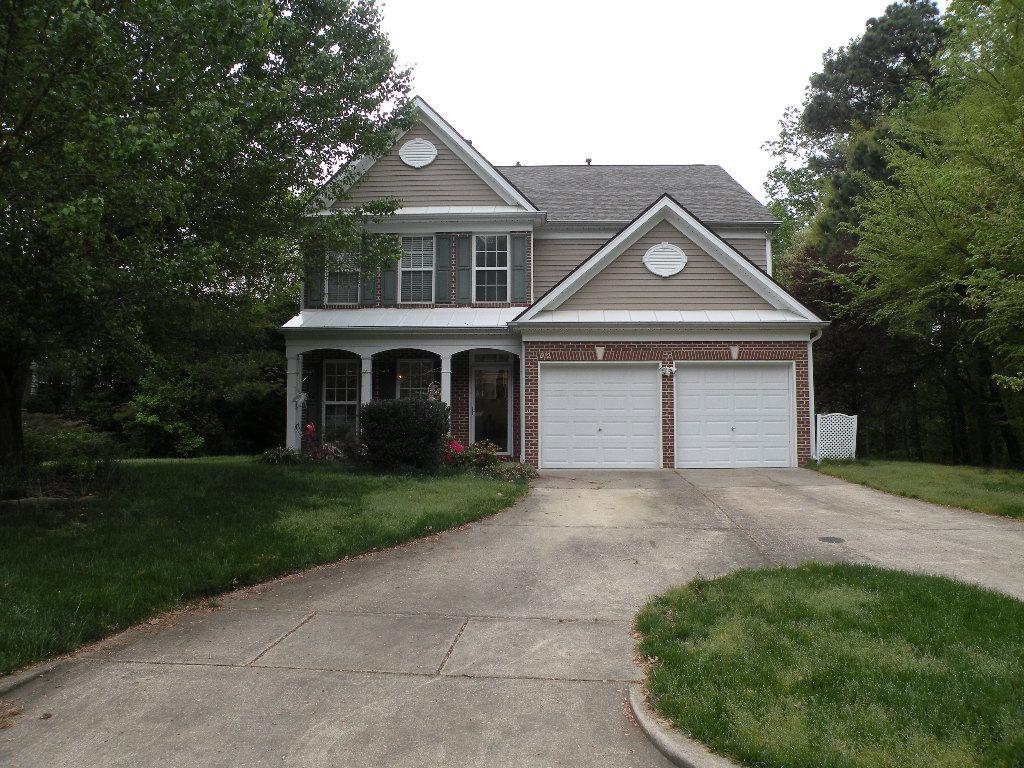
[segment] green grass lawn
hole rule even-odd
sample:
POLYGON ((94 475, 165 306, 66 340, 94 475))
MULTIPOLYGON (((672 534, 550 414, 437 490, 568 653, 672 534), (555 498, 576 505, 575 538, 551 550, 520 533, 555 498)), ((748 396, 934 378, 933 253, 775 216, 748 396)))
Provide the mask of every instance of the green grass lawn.
POLYGON ((817 467, 821 472, 890 493, 985 513, 1024 519, 1024 472, 1019 471, 910 462, 869 460, 854 462, 826 462, 817 467))
POLYGON ((32 662, 68 651, 195 598, 213 595, 300 569, 381 548, 484 517, 510 505, 525 493, 526 483, 509 483, 473 475, 434 478, 359 474, 335 467, 317 465, 267 466, 245 456, 188 460, 152 460, 127 463, 119 489, 107 498, 75 504, 0 506, 0 675, 32 662))
POLYGON ((812 564, 793 569, 743 571, 715 580, 697 580, 651 601, 636 618, 640 654, 655 659, 648 671, 646 686, 658 712, 713 750, 750 765, 769 768, 927 768, 1018 767, 1024 765, 1024 603, 979 588, 940 578, 887 571, 867 566, 812 564))

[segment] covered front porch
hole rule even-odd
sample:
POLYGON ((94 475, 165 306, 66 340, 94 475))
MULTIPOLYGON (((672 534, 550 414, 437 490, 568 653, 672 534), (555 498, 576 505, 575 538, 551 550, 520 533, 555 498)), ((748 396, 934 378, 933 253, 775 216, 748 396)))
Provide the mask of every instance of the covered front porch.
POLYGON ((358 434, 358 406, 371 400, 403 398, 438 399, 450 404, 452 437, 466 444, 486 439, 496 444, 502 453, 514 458, 521 458, 521 344, 511 336, 461 339, 409 337, 355 338, 326 338, 321 336, 288 342, 287 447, 298 450, 308 444, 307 425, 313 424, 315 443, 352 441, 358 434))

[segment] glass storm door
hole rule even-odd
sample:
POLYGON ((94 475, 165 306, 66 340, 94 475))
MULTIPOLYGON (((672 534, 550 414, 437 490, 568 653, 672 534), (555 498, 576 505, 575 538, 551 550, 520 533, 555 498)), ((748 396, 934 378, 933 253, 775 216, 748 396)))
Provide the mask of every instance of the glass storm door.
POLYGON ((473 410, 471 417, 472 432, 471 437, 472 442, 488 440, 497 445, 501 453, 509 453, 511 444, 510 437, 511 430, 510 369, 506 367, 488 367, 486 368, 474 368, 472 380, 473 387, 472 396, 473 410))

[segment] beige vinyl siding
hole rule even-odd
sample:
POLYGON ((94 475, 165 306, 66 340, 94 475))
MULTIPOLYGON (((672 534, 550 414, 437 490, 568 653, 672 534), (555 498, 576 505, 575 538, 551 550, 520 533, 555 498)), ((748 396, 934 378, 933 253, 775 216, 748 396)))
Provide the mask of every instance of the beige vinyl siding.
POLYGON ((678 309, 701 310, 726 309, 772 309, 771 305, 669 223, 662 221, 587 283, 559 308, 568 309, 678 309), (641 261, 648 248, 662 242, 672 243, 683 249, 688 261, 682 272, 667 278, 657 276, 648 271, 641 261))
POLYGON ((597 250, 606 242, 605 238, 559 239, 535 238, 533 242, 533 297, 539 298, 597 250))
POLYGON ((726 236, 722 238, 724 240, 763 271, 767 270, 767 248, 765 237, 755 238, 735 238, 726 236))
POLYGON ((450 205, 504 205, 508 204, 436 136, 421 123, 417 123, 405 134, 386 156, 379 158, 351 189, 349 199, 338 201, 336 208, 384 197, 398 197, 406 207, 450 205), (406 142, 415 138, 422 138, 431 142, 437 149, 437 157, 428 165, 419 169, 408 166, 399 158, 399 148, 406 142))

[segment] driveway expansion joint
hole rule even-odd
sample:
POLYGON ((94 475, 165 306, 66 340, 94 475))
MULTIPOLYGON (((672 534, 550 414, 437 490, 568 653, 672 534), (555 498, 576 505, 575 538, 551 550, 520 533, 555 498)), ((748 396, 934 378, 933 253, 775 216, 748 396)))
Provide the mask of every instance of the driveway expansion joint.
POLYGON ((277 639, 248 662, 245 666, 252 666, 267 653, 276 647, 295 632, 315 617, 317 612, 313 611, 306 616, 294 627, 277 639))
POLYGON ((448 650, 437 669, 436 675, 440 676, 445 665, 451 657, 456 645, 463 634, 471 618, 466 618, 460 627, 448 649, 448 650))

